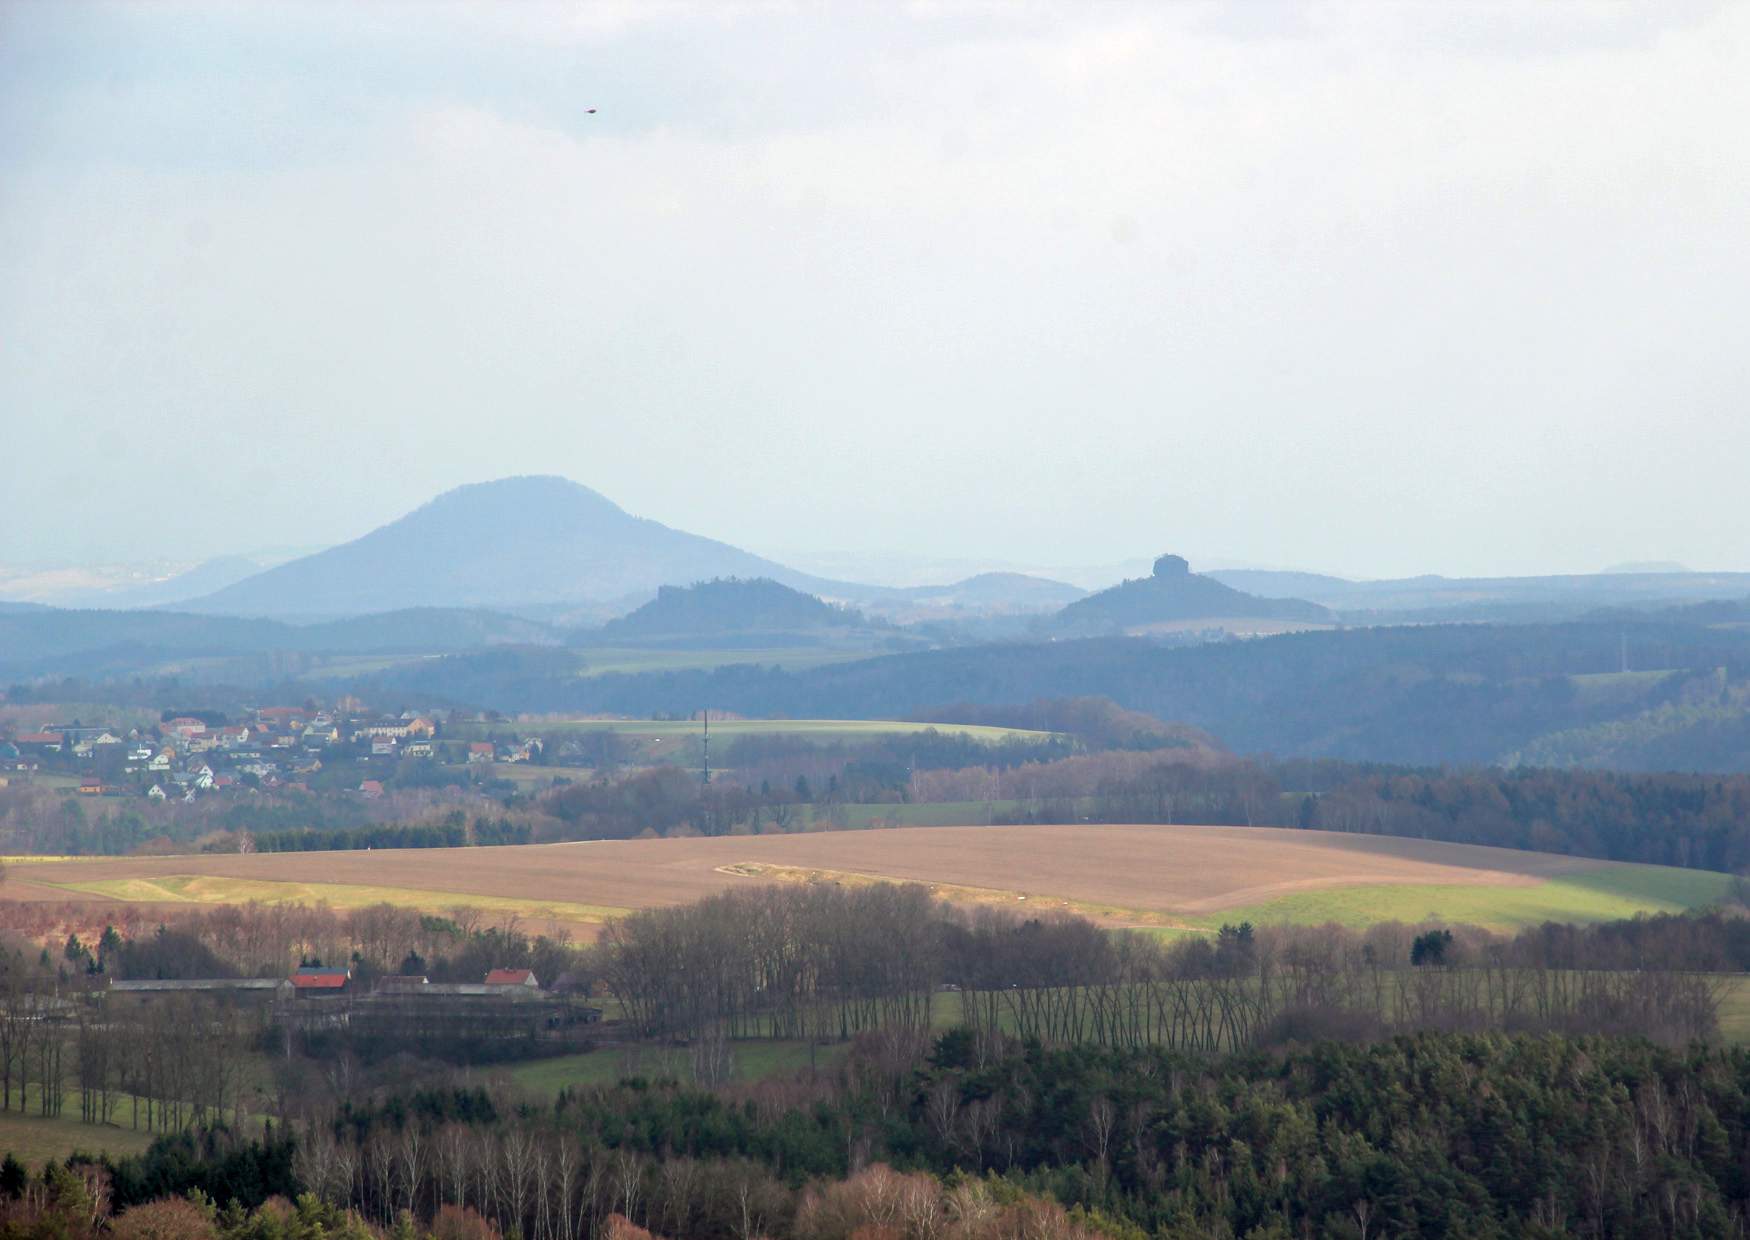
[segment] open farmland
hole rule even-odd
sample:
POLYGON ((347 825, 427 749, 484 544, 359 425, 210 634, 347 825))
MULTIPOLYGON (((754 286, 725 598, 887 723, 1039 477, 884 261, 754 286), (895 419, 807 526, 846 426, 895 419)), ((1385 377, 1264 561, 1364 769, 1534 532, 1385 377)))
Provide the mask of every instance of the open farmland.
POLYGON ((1177 826, 1068 825, 1003 827, 928 827, 765 836, 594 842, 509 847, 57 860, 13 867, 3 889, 9 899, 82 903, 98 919, 105 903, 138 903, 166 909, 251 900, 325 901, 344 908, 382 901, 434 911, 465 903, 587 933, 628 910, 688 902, 728 888, 763 882, 922 882, 957 903, 1074 910, 1107 925, 1200 931, 1233 920, 1349 923, 1434 917, 1507 929, 1547 920, 1590 921, 1697 906, 1721 897, 1726 875, 1417 840, 1275 829, 1177 826))
MULTIPOLYGON (((782 736, 829 742, 911 735, 929 730, 995 744, 1009 738, 1038 741, 1050 737, 1052 733, 984 725, 876 720, 789 719, 711 719, 710 735, 726 740, 747 736, 782 736)), ((698 720, 568 719, 525 717, 511 724, 453 723, 446 727, 445 736, 452 739, 480 739, 510 727, 546 734, 611 732, 624 737, 666 739, 702 736, 703 724, 698 720)))

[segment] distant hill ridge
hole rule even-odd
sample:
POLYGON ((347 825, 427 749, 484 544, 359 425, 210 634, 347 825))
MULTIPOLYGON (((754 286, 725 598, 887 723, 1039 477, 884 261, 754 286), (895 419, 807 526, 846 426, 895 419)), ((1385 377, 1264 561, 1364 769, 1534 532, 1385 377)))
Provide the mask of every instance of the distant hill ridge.
POLYGON ((1152 576, 1129 580, 1068 605, 1053 618, 1052 628, 1083 632, 1119 630, 1166 622, 1205 619, 1264 619, 1327 624, 1335 618, 1327 608, 1301 599, 1268 599, 1240 591, 1210 577, 1191 573, 1188 561, 1178 555, 1164 554, 1155 561, 1152 576))

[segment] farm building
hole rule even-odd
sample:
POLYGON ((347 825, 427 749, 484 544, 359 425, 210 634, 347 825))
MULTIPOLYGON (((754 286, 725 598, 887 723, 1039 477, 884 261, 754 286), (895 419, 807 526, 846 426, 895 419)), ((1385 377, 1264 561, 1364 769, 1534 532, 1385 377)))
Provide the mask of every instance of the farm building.
POLYGON ((351 972, 350 968, 331 968, 319 966, 305 966, 297 969, 290 977, 290 982, 298 998, 333 998, 350 995, 351 972))
POLYGON ((485 975, 484 984, 490 987, 504 986, 511 987, 523 987, 533 990, 539 990, 539 984, 535 974, 528 969, 493 969, 485 975))

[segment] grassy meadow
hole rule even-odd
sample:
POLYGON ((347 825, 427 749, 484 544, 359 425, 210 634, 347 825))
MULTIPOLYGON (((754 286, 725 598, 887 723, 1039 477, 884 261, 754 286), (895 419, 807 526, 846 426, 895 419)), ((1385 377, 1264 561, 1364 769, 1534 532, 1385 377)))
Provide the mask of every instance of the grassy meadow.
POLYGON ((76 1105, 71 1116, 48 1118, 16 1112, 0 1111, 0 1151, 10 1153, 33 1169, 50 1160, 62 1161, 73 1153, 104 1154, 116 1157, 142 1153, 152 1141, 152 1135, 123 1126, 87 1124, 80 1121, 76 1105))

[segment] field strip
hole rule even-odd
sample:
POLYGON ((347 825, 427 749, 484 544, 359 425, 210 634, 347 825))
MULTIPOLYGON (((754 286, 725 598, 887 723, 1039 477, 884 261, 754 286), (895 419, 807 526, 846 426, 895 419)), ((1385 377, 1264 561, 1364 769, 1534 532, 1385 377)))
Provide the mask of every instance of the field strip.
MULTIPOLYGON (((1629 918, 1643 914, 1676 913, 1719 901, 1731 880, 1727 875, 1662 867, 1600 864, 1600 868, 1542 877, 1502 873, 1498 884, 1397 882, 1366 875, 1335 876, 1277 884, 1274 896, 1255 899, 1272 888, 1248 888, 1217 899, 1187 901, 1174 908, 1130 908, 1040 893, 925 881, 920 883, 939 897, 957 903, 1064 910, 1109 926, 1212 932, 1223 925, 1247 921, 1257 924, 1338 924, 1357 927, 1385 921, 1465 923, 1506 932, 1546 922, 1591 922, 1629 918)), ((868 872, 754 862, 738 862, 716 867, 723 874, 784 883, 831 883, 844 886, 919 882, 913 879, 868 872)))
MULTIPOLYGON (((1411 924, 1432 920, 1476 925, 1499 931, 1512 931, 1548 922, 1586 923, 1630 918, 1644 914, 1675 913, 1717 902, 1730 882, 1729 876, 1694 872, 1680 890, 1652 875, 1645 875, 1646 885, 1637 890, 1632 882, 1616 882, 1611 870, 1596 873, 1556 876, 1541 881, 1497 886, 1421 884, 1372 884, 1294 892, 1252 904, 1237 905, 1197 917, 1194 923, 1206 930, 1231 922, 1319 924, 1328 922, 1356 928, 1391 919, 1411 924)), ((1626 867, 1657 871, 1660 867, 1626 867)))
POLYGON ((1102 921, 1182 929, 1199 928, 1156 910, 1118 908, 1047 894, 942 882, 934 882, 868 872, 743 861, 715 867, 718 873, 770 882, 806 884, 825 883, 849 887, 883 884, 923 886, 939 898, 958 904, 1000 905, 1007 907, 1024 904, 1029 910, 1062 910, 1102 921))
POLYGON ((1587 922, 1701 906, 1720 901, 1730 880, 1721 874, 1421 840, 1282 829, 1125 824, 1062 824, 1030 826, 945 826, 438 849, 402 849, 79 859, 18 866, 0 893, 7 903, 131 901, 171 908, 247 902, 322 902, 345 909, 381 902, 429 911, 466 906, 592 928, 637 909, 683 904, 753 882, 918 883, 967 906, 1055 908, 1084 915, 1105 926, 1190 930, 1241 920, 1313 922, 1421 921, 1429 915, 1506 929, 1547 920, 1587 922))
POLYGON ((599 924, 628 914, 631 908, 402 887, 234 878, 209 875, 172 874, 163 876, 55 882, 47 885, 73 893, 97 896, 122 902, 208 905, 249 903, 323 903, 337 909, 355 909, 383 903, 437 914, 458 906, 554 921, 599 924))

